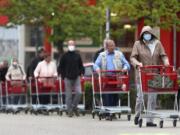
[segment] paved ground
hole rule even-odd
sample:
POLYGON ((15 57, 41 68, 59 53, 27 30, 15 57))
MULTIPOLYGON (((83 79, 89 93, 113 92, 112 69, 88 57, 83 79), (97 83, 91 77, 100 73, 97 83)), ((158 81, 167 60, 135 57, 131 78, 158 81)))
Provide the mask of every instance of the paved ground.
POLYGON ((63 116, 59 116, 55 114, 53 115, 48 116, 38 115, 38 116, 27 114, 29 115, 21 114, 14 115, 10 114, 0 114, 0 135, 180 135, 180 121, 178 121, 177 126, 176 128, 173 128, 172 123, 171 121, 166 121, 164 124, 164 128, 162 129, 158 128, 160 127, 152 128, 146 128, 144 122, 144 127, 140 128, 134 125, 133 126, 133 121, 126 121, 126 116, 122 116, 122 120, 108 121, 104 120, 100 121, 96 118, 97 119, 92 119, 91 115, 82 116, 77 118, 78 117, 69 118, 64 115, 63 116))

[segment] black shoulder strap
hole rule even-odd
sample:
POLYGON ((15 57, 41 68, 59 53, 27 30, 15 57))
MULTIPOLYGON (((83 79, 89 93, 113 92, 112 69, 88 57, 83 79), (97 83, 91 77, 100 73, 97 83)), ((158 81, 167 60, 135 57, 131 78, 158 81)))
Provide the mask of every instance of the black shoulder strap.
POLYGON ((23 71, 20 65, 18 65, 18 66, 20 70, 22 75, 24 75, 23 71))

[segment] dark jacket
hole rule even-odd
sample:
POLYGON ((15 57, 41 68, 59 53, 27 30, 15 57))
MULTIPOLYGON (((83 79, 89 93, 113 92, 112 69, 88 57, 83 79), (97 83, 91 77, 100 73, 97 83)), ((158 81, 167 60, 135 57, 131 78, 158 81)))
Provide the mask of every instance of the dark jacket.
POLYGON ((0 81, 5 81, 6 80, 5 77, 8 70, 8 67, 7 67, 0 69, 0 81))
POLYGON ((84 74, 84 68, 82 62, 81 56, 76 52, 75 51, 71 52, 69 51, 63 55, 60 61, 60 63, 58 67, 58 73, 62 75, 60 76, 64 79, 65 78, 71 79, 75 79, 82 74, 84 74))
POLYGON ((104 48, 99 49, 97 52, 96 51, 93 59, 93 62, 95 62, 100 53, 104 51, 104 48))
POLYGON ((34 77, 34 71, 38 64, 40 62, 44 59, 38 56, 36 57, 32 60, 27 68, 27 78, 30 77, 34 77))

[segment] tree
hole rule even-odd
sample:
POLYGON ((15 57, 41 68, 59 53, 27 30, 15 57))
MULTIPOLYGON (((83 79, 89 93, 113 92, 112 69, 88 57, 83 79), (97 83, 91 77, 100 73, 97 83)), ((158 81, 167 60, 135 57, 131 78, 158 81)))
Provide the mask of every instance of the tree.
POLYGON ((163 28, 170 28, 175 24, 178 26, 180 26, 180 20, 178 16, 178 12, 180 12, 180 4, 179 0, 104 0, 100 0, 100 3, 104 3, 102 5, 105 7, 109 7, 111 10, 117 14, 117 18, 113 21, 116 21, 123 18, 121 17, 129 17, 130 20, 137 20, 141 18, 144 18, 145 20, 145 24, 153 26, 159 26, 163 28))
POLYGON ((100 12, 99 8, 98 8, 94 6, 88 6, 87 4, 87 0, 9 0, 9 4, 5 7, 0 9, 0 14, 6 15, 8 16, 11 23, 15 24, 19 24, 38 25, 47 26, 53 28, 53 34, 50 38, 49 40, 54 42, 56 44, 60 51, 63 51, 62 47, 63 43, 66 39, 73 38, 75 39, 83 37, 89 37, 93 39, 94 43, 99 43, 99 29, 101 24, 101 20, 100 12))
MULTIPOLYGON (((7 15, 12 23, 17 24, 39 25, 48 26, 54 29, 53 34, 50 38, 50 41, 52 41, 56 44, 60 51, 62 51, 62 45, 65 40, 69 38, 75 38, 88 37, 92 38, 95 44, 99 44, 100 40, 99 41, 100 34, 105 36, 103 29, 105 22, 105 11, 108 6, 111 10, 111 11, 117 14, 117 16, 111 19, 112 23, 120 25, 119 23, 123 18, 127 18, 133 21, 135 21, 141 18, 145 18, 145 24, 153 26, 159 26, 165 28, 171 28, 175 24, 180 27, 180 22, 177 14, 180 8, 180 4, 179 0, 97 0, 96 6, 88 6, 87 3, 88 0, 9 0, 8 5, 3 8, 0 8, 0 15, 7 15), (102 33, 100 33, 100 28, 101 30, 102 33)), ((121 30, 117 29, 118 30, 112 31, 114 35, 118 35, 121 30)))

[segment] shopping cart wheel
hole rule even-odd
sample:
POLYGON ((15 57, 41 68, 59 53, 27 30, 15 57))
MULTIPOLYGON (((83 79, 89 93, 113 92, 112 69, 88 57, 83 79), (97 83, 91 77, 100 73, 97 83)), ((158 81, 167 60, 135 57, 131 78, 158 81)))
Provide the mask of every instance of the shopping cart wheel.
POLYGON ((25 114, 28 114, 28 109, 26 109, 25 112, 25 114))
POLYGON ((140 118, 138 122, 140 129, 142 126, 143 120, 141 119, 140 118))
POLYGON ((95 113, 93 111, 92 116, 93 120, 95 117, 95 113))
POLYGON ((131 119, 131 115, 130 114, 128 115, 127 116, 129 122, 131 119))
POLYGON ((63 112, 62 111, 58 111, 58 115, 62 116, 63 114, 63 112))
POLYGON ((85 112, 84 110, 82 113, 82 114, 84 117, 86 113, 85 112))
POLYGON ((36 115, 37 117, 38 113, 38 112, 34 110, 33 112, 32 110, 32 114, 36 115))
POLYGON ((163 128, 163 121, 162 119, 159 123, 160 128, 163 128))
POLYGON ((113 116, 116 114, 110 114, 109 119, 111 122, 113 120, 113 116))
POLYGON ((121 114, 119 112, 118 116, 120 120, 121 117, 121 114))
POLYGON ((103 119, 102 118, 102 117, 99 113, 99 120, 103 119))
POLYGON ((177 120, 173 120, 173 127, 176 127, 177 125, 177 120))

